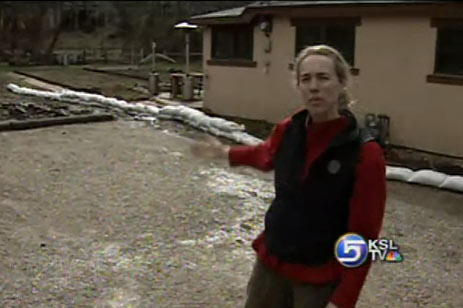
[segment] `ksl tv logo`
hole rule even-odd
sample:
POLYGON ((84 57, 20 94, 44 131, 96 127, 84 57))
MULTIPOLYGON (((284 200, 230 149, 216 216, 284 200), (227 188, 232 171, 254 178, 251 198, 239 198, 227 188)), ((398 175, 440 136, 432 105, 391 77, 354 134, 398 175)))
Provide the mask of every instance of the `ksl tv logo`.
POLYGON ((365 240, 361 235, 354 233, 347 233, 339 238, 335 246, 335 257, 343 266, 352 268, 361 266, 367 259, 369 253, 373 262, 378 260, 392 263, 401 262, 403 259, 399 251, 399 247, 392 240, 384 238, 372 240, 365 240))

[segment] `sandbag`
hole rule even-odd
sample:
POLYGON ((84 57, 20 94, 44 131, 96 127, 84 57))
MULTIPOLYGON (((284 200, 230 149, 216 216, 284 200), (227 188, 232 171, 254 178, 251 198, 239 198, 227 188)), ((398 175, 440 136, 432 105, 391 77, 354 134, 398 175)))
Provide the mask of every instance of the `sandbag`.
POLYGON ((42 92, 34 89, 27 89, 26 93, 29 95, 42 97, 43 95, 43 93, 40 93, 42 92))
POLYGON ((440 188, 452 190, 456 191, 463 192, 463 177, 461 176, 448 176, 444 181, 439 187, 440 188))
POLYGON ((20 87, 14 84, 10 83, 7 86, 6 85, 7 89, 13 92, 18 93, 20 92, 18 91, 21 91, 20 87))
POLYGON ((158 116, 158 118, 166 120, 170 120, 174 118, 173 117, 171 114, 159 113, 158 116))
MULTIPOLYGON (((210 125, 218 129, 225 129, 223 128, 227 127, 227 122, 223 119, 216 117, 211 117, 210 120, 210 125)), ((228 128, 227 131, 229 131, 228 128)))
POLYGON ((408 181, 414 173, 413 170, 409 169, 410 168, 395 167, 387 166, 386 169, 386 178, 390 180, 408 181))
MULTIPOLYGON (((109 105, 107 104, 112 104, 113 100, 111 100, 111 98, 107 98, 102 96, 100 97, 95 98, 95 102, 96 101, 99 103, 109 105)), ((117 101, 115 98, 114 100, 117 101)))
POLYGON ((173 106, 165 106, 159 110, 159 114, 162 115, 170 115, 168 116, 173 117, 176 113, 176 108, 173 106))
POLYGON ((91 96, 89 94, 83 93, 79 93, 76 95, 78 95, 80 99, 86 102, 88 102, 92 100, 91 96))
POLYGON ((140 103, 136 103, 135 106, 135 110, 139 111, 140 112, 145 112, 146 110, 146 106, 144 104, 140 103))
POLYGON ((147 107, 146 105, 146 111, 151 114, 156 115, 160 114, 159 113, 159 108, 157 107, 148 105, 147 107))
POLYGON ((47 93, 43 96, 46 98, 55 100, 59 100, 60 98, 60 97, 59 93, 50 92, 48 93, 47 93))
POLYGON ((446 174, 438 172, 432 170, 428 170, 424 169, 426 170, 421 170, 414 172, 414 173, 408 180, 408 182, 431 186, 438 187, 446 180, 448 176, 446 174))
POLYGON ((64 91, 60 93, 60 98, 63 100, 69 100, 69 99, 73 100, 78 99, 80 100, 80 98, 74 91, 64 90, 64 91))
MULTIPOLYGON (((124 101, 121 101, 117 100, 113 102, 112 105, 118 108, 125 110, 129 108, 129 104, 124 101)), ((108 105, 107 103, 106 105, 108 105)))
POLYGON ((219 129, 230 132, 237 131, 243 131, 244 129, 244 125, 240 125, 234 122, 225 120, 225 119, 220 118, 216 117, 214 117, 210 119, 211 125, 219 129))
POLYGON ((225 132, 214 127, 209 126, 209 132, 217 136, 222 137, 229 137, 227 132, 225 132))
POLYGON ((105 97, 101 95, 97 94, 91 94, 87 97, 92 101, 96 101, 100 102, 105 99, 105 97))
POLYGON ((183 108, 178 108, 177 110, 177 114, 180 118, 185 119, 188 117, 189 113, 189 111, 187 109, 183 108))

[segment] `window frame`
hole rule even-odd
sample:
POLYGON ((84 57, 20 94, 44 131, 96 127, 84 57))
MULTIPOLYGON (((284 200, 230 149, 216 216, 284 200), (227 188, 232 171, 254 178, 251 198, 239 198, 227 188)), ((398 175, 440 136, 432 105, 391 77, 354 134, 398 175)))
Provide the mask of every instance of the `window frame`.
POLYGON ((211 47, 209 60, 207 62, 208 65, 228 66, 247 67, 255 67, 258 65, 254 60, 254 24, 225 24, 223 25, 212 25, 210 29, 210 35, 211 39, 210 46, 211 47), (233 48, 232 57, 228 58, 217 58, 215 54, 217 41, 216 37, 220 31, 225 31, 232 33, 233 37, 233 48), (236 44, 238 39, 236 34, 244 30, 249 31, 246 35, 249 35, 250 43, 249 57, 240 57, 236 56, 237 51, 236 48, 236 44))
POLYGON ((339 18, 327 17, 325 18, 291 18, 291 26, 295 27, 296 33, 296 38, 294 43, 295 49, 295 53, 298 53, 298 47, 297 35, 298 27, 321 27, 322 33, 326 33, 328 27, 337 27, 341 26, 352 27, 354 28, 354 38, 352 54, 352 60, 353 64, 349 63, 352 67, 350 72, 354 75, 358 75, 360 71, 356 66, 355 52, 356 42, 356 27, 361 25, 361 17, 351 17, 339 18))
POLYGON ((444 29, 459 29, 463 30, 463 18, 431 18, 431 27, 436 29, 436 37, 434 59, 434 64, 433 73, 426 76, 426 81, 430 83, 437 83, 453 85, 463 85, 463 74, 455 74, 443 73, 438 71, 439 67, 440 45, 439 46, 440 39, 439 32, 444 29))

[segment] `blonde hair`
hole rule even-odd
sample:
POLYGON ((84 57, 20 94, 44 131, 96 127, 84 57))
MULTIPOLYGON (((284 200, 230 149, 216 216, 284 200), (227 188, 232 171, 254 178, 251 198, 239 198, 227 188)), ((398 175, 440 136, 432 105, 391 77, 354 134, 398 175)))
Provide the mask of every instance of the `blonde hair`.
POLYGON ((340 83, 342 83, 345 87, 341 93, 338 101, 340 110, 349 109, 353 102, 347 89, 351 82, 352 78, 350 71, 350 66, 340 52, 332 47, 325 45, 316 45, 312 46, 309 46, 300 51, 295 60, 295 70, 297 85, 299 85, 300 73, 300 68, 302 61, 311 55, 322 55, 327 57, 333 60, 334 67, 336 75, 340 83))

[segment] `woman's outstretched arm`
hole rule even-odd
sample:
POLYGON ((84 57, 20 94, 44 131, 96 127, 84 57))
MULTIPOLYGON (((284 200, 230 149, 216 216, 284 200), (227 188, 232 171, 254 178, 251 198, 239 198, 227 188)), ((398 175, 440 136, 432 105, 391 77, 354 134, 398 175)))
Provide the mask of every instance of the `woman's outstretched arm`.
POLYGON ((285 128, 289 122, 289 118, 285 120, 277 124, 274 128, 271 134, 266 141, 254 146, 246 146, 242 145, 236 146, 228 146, 221 143, 216 138, 208 137, 206 141, 194 143, 191 148, 192 153, 198 157, 209 158, 228 159, 230 166, 249 166, 264 171, 269 171, 273 169, 273 158, 281 142, 285 128))

